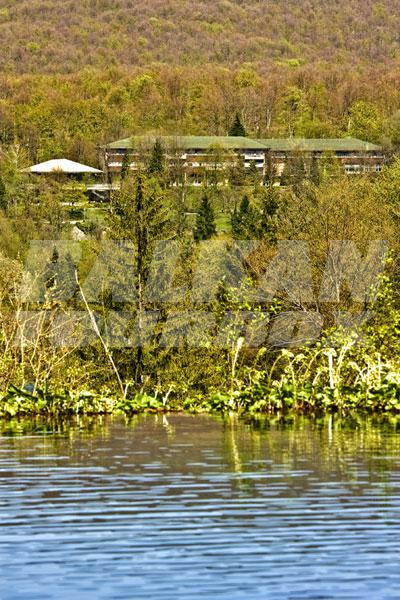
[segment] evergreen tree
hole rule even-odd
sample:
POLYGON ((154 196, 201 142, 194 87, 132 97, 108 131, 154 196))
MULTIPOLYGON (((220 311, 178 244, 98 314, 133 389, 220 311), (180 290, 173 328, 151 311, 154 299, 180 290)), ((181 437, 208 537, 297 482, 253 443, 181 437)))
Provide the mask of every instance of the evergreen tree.
POLYGON ((57 274, 59 257, 59 253, 56 247, 54 247, 50 261, 47 265, 44 275, 46 289, 50 289, 54 288, 57 284, 57 274))
POLYGON ((76 290, 75 271, 75 264, 71 255, 68 251, 65 256, 60 257, 58 250, 55 246, 50 260, 47 264, 44 274, 44 283, 49 295, 52 300, 58 300, 71 299, 76 290))
POLYGON ((273 185, 276 175, 275 167, 273 163, 272 157, 270 151, 267 151, 265 155, 265 166, 264 185, 273 185))
POLYGON ((151 176, 159 176, 163 174, 165 169, 165 162, 164 151, 160 140, 156 138, 150 157, 148 168, 148 174, 151 176))
POLYGON ((242 154, 239 154, 235 163, 230 167, 229 172, 229 180, 230 184, 234 187, 245 185, 246 181, 246 171, 244 163, 244 158, 242 154))
POLYGON ((293 186, 295 191, 299 189, 305 178, 306 174, 304 160, 301 155, 289 157, 286 161, 281 175, 280 181, 281 185, 288 186, 293 186))
POLYGON ((162 190, 157 182, 138 172, 137 177, 129 179, 122 185, 120 190, 115 194, 113 210, 110 216, 110 222, 111 232, 115 239, 131 241, 137 250, 136 263, 136 269, 142 280, 146 279, 149 266, 152 256, 154 241, 161 236, 170 235, 173 229, 172 220, 174 213, 171 203, 171 199, 167 192, 162 190))
POLYGON ((235 203, 235 204, 233 212, 231 216, 231 226, 232 234, 235 239, 239 237, 240 233, 240 222, 236 202, 235 203))
POLYGON ((267 185, 261 189, 262 196, 261 201, 260 235, 261 237, 273 243, 276 241, 277 221, 276 217, 279 207, 279 191, 271 185, 267 185))
POLYGON ((246 132, 240 118, 239 113, 236 113, 234 121, 230 129, 229 130, 228 135, 231 136, 237 137, 238 136, 246 136, 246 132))
POLYGON ((204 194, 201 203, 198 214, 197 213, 196 224, 194 233, 194 237, 196 241, 205 240, 210 239, 216 232, 216 227, 214 213, 210 202, 207 194, 204 194))
POLYGON ((145 329, 144 317, 146 306, 146 283, 153 258, 155 241, 161 238, 169 238, 175 231, 175 225, 174 212, 170 195, 160 187, 159 182, 152 178, 148 178, 139 172, 135 179, 129 178, 125 181, 115 196, 113 211, 110 215, 110 226, 112 239, 123 240, 132 243, 135 249, 132 265, 135 275, 127 281, 117 281, 122 287, 126 286, 128 297, 134 290, 137 301, 134 310, 128 300, 125 306, 127 311, 131 311, 136 321, 136 334, 138 338, 137 348, 128 352, 121 351, 116 359, 127 377, 133 377, 136 383, 143 383, 146 361, 151 356, 144 350, 142 339, 145 329))
POLYGON ((130 154, 127 150, 124 154, 122 164, 120 176, 122 180, 126 179, 130 172, 131 158, 130 154))
POLYGON ((67 252, 65 256, 64 260, 61 261, 60 278, 60 295, 62 299, 69 299, 71 304, 73 301, 73 297, 77 289, 77 287, 75 275, 76 265, 70 252, 67 252))
POLYGON ((226 175, 224 166, 226 162, 226 154, 223 148, 219 144, 215 144, 209 147, 207 155, 207 166, 205 170, 205 177, 207 184, 216 185, 225 181, 226 175))
POLYGON ((236 205, 232 215, 231 220, 232 233, 235 239, 250 239, 257 238, 259 234, 259 223, 260 219, 259 214, 252 206, 247 195, 244 195, 237 210, 236 205))
POLYGON ((298 192, 306 176, 305 166, 303 156, 299 155, 293 158, 291 169, 291 178, 293 187, 295 192, 298 192))
POLYGON ((291 183, 291 166, 289 160, 287 159, 284 164, 283 169, 280 176, 280 185, 283 186, 289 186, 291 183))
POLYGON ((312 183, 316 186, 320 186, 320 174, 319 169, 318 160, 315 154, 315 152, 312 156, 310 166, 310 179, 312 183))
POLYGON ((259 171, 254 160, 251 160, 249 165, 248 174, 250 181, 254 186, 256 189, 260 182, 260 178, 259 171))

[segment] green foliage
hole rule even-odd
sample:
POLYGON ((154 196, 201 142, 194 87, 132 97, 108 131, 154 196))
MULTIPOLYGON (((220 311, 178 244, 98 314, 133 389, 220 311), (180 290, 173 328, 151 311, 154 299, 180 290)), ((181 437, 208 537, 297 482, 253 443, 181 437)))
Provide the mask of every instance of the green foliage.
POLYGON ((137 393, 130 398, 121 398, 112 394, 106 389, 102 394, 86 390, 76 391, 61 389, 57 390, 48 388, 37 389, 31 394, 26 388, 21 389, 12 384, 8 391, 0 400, 0 417, 9 417, 29 415, 33 416, 38 415, 50 417, 54 416, 58 417, 80 415, 123 414, 130 414, 148 412, 162 412, 172 409, 163 399, 141 393, 137 393))
POLYGON ((244 158, 242 155, 239 155, 233 165, 230 166, 228 174, 229 183, 230 183, 232 187, 239 187, 245 185, 246 181, 247 175, 245 167, 244 158))
POLYGON ((226 69, 235 64, 235 88, 244 93, 257 89, 260 66, 264 71, 275 69, 295 72, 297 81, 302 81, 308 65, 326 70, 329 64, 346 73, 350 64, 357 73, 377 64, 393 70, 396 66, 397 32, 395 5, 388 0, 378 4, 356 5, 340 0, 328 8, 322 0, 310 4, 304 0, 287 2, 284 11, 281 6, 249 0, 244 11, 243 4, 236 2, 229 7, 229 19, 226 18, 227 5, 206 0, 194 12, 192 3, 188 0, 172 3, 167 13, 163 13, 155 1, 138 0, 134 5, 128 0, 96 2, 95 8, 88 2, 68 4, 61 7, 55 0, 48 0, 44 7, 35 0, 22 0, 1 5, 0 16, 3 43, 7 51, 3 53, 0 63, 2 71, 22 73, 37 72, 86 72, 94 68, 112 71, 121 63, 124 67, 154 64, 162 58, 164 65, 199 65, 201 55, 201 63, 219 65, 226 69), (377 41, 373 34, 377 31, 385 33, 377 41), (72 9, 77 20, 67 19, 72 9), (224 39, 224 45, 218 44, 218 36, 224 39))
MULTIPOLYGON (((146 391, 134 387, 123 396, 100 384, 94 389, 80 385, 70 386, 69 379, 74 370, 78 373, 82 367, 63 369, 51 386, 46 381, 43 385, 31 384, 18 386, 10 382, 0 399, 0 418, 28 415, 57 416, 104 414, 128 414, 143 412, 186 410, 196 412, 282 413, 294 410, 298 412, 316 412, 327 411, 345 414, 355 410, 370 413, 383 412, 400 413, 400 364, 398 359, 400 347, 400 311, 393 285, 389 277, 384 275, 378 295, 373 319, 358 331, 336 327, 326 330, 324 336, 314 344, 296 349, 275 350, 269 357, 267 347, 261 347, 251 361, 241 359, 245 352, 242 347, 243 339, 235 326, 225 333, 230 336, 232 347, 223 352, 196 350, 191 358, 191 349, 175 350, 171 359, 177 370, 176 374, 158 357, 158 367, 162 366, 168 378, 174 377, 173 383, 165 383, 160 387, 152 384, 152 390, 146 391), (191 388, 184 375, 179 385, 177 374, 183 368, 188 368, 197 385, 191 388), (215 384, 208 385, 200 392, 207 370, 217 375, 215 384), (229 368, 231 379, 223 375, 229 368)), ((222 284, 217 298, 223 313, 235 300, 234 292, 222 284)), ((53 252, 51 264, 56 266, 60 258, 57 252, 53 252)), ((4 354, 1 362, 4 370, 6 363, 4 354)), ((56 288, 56 275, 50 288, 56 288)), ((241 302, 240 309, 246 308, 246 302, 241 302)), ((394 268, 389 260, 388 268, 394 268)))
POLYGON ((305 166, 303 157, 299 154, 295 154, 292 156, 288 157, 285 163, 283 171, 282 171, 280 183, 285 186, 293 186, 294 190, 298 190, 304 180, 306 176, 305 166))
POLYGON ((289 86, 285 93, 280 100, 279 113, 279 118, 286 131, 286 135, 290 137, 295 136, 302 136, 306 137, 305 132, 310 116, 310 109, 307 100, 306 95, 303 90, 296 86, 289 86))
MULTIPOLYGON (((216 65, 197 67, 187 65, 180 67, 160 66, 150 68, 124 67, 108 71, 101 69, 49 75, 37 74, 38 66, 22 79, 15 75, 0 75, 0 86, 8 91, 1 103, 0 139, 3 153, 7 153, 12 146, 19 146, 21 168, 38 161, 63 156, 95 166, 98 162, 98 147, 110 141, 126 136, 149 133, 175 135, 179 133, 224 135, 230 129, 235 114, 246 116, 246 133, 252 137, 284 137, 290 135, 314 137, 343 137, 349 134, 349 128, 353 122, 352 132, 372 141, 376 139, 397 143, 399 138, 398 91, 393 80, 388 80, 377 101, 375 92, 378 84, 372 75, 367 81, 361 74, 336 72, 314 69, 307 70, 307 84, 300 89, 293 85, 295 77, 289 70, 283 74, 272 70, 258 74, 255 85, 237 88, 235 70, 222 70, 216 65), (349 98, 360 94, 361 89, 364 103, 375 102, 377 107, 376 126, 363 121, 357 106, 353 106, 354 118, 349 120, 349 98), (331 82, 334 77, 343 77, 343 87, 333 87, 331 82), (195 84, 201 78, 202 85, 195 84)), ((244 134, 239 122, 236 134, 244 134)))
POLYGON ((169 193, 161 188, 157 180, 140 173, 134 178, 129 178, 125 180, 120 190, 115 195, 113 199, 113 208, 109 220, 113 239, 122 240, 129 240, 141 247, 142 265, 148 265, 154 241, 168 235, 171 230, 174 211, 169 193))
POLYGON ((320 173, 319 169, 318 160, 315 154, 313 154, 310 164, 310 172, 309 176, 310 180, 315 186, 319 186, 321 181, 320 173))
MULTIPOLYGON (((127 267, 130 271, 129 281, 119 283, 127 287, 129 296, 132 302, 132 296, 137 297, 137 305, 133 309, 128 299, 126 308, 132 315, 132 319, 139 318, 145 308, 145 283, 148 277, 156 240, 167 238, 174 226, 173 209, 168 192, 162 190, 157 179, 138 173, 134 179, 130 178, 126 179, 113 200, 113 210, 110 216, 110 228, 113 239, 131 242, 134 249, 134 255, 133 264, 127 267)), ((136 348, 131 351, 121 351, 118 362, 126 377, 131 377, 135 383, 143 382, 145 375, 146 362, 149 353, 144 351, 141 341, 144 329, 139 325, 138 332, 139 342, 136 348)))
POLYGON ((323 153, 319 163, 319 167, 320 181, 328 181, 336 179, 340 179, 342 172, 339 162, 334 153, 328 151, 323 153))
POLYGON ((194 237, 196 241, 206 240, 211 239, 216 232, 216 228, 214 212, 209 198, 208 194, 204 194, 202 198, 198 213, 196 219, 196 223, 194 233, 194 237))
POLYGON ((120 175, 121 180, 125 180, 128 176, 130 172, 131 162, 131 158, 130 154, 127 150, 123 156, 122 165, 120 175))
POLYGON ((240 117, 239 113, 236 113, 235 118, 229 130, 229 131, 228 135, 233 136, 246 136, 246 132, 241 120, 240 117))
POLYGON ((49 300, 54 301, 60 298, 69 298, 73 296, 76 290, 75 273, 75 264, 70 253, 67 253, 65 257, 61 258, 56 248, 54 248, 51 258, 46 267, 43 277, 45 287, 47 291, 47 296, 49 300))
POLYGON ((368 5, 354 6, 341 0, 327 9, 322 0, 313 5, 302 0, 300 4, 290 1, 285 8, 250 0, 245 12, 239 2, 232 4, 228 23, 225 5, 207 0, 193 13, 189 0, 172 3, 165 19, 153 0, 149 3, 139 0, 132 9, 130 0, 120 0, 114 5, 102 2, 93 10, 89 2, 72 3, 77 22, 66 19, 68 4, 61 7, 53 0, 38 9, 36 0, 23 0, 0 10, 0 25, 5 52, 0 55, 0 87, 5 90, 1 102, 1 146, 17 143, 28 152, 30 162, 64 155, 90 164, 97 161, 97 147, 111 140, 137 133, 151 132, 155 135, 166 133, 225 134, 233 127, 235 135, 243 135, 243 121, 248 134, 254 137, 269 137, 293 135, 316 137, 356 135, 371 140, 399 142, 398 114, 399 94, 395 73, 398 50, 396 19, 387 5, 378 20, 368 5), (372 33, 378 28, 386 33, 377 43, 372 33), (216 43, 216 31, 223 32, 224 44, 216 43), (299 24, 288 35, 287 29, 290 22, 299 24))
POLYGON ((250 240, 258 237, 260 217, 259 213, 250 203, 248 196, 244 195, 239 205, 239 209, 237 211, 236 205, 231 218, 231 224, 232 234, 235 239, 248 239, 250 240))
POLYGON ((260 183, 260 179, 261 180, 259 171, 254 160, 251 160, 249 165, 248 174, 248 178, 251 183, 254 187, 256 190, 260 183))
POLYGON ((390 207, 391 214, 397 221, 400 217, 400 190, 399 186, 400 176, 400 158, 396 157, 391 164, 385 166, 381 174, 374 183, 375 193, 377 200, 380 199, 390 207))
POLYGON ((5 210, 7 210, 6 191, 6 187, 4 182, 2 178, 0 176, 0 209, 5 210))
POLYGON ((277 217, 280 204, 279 199, 279 193, 273 185, 267 185, 261 189, 259 193, 259 201, 261 208, 261 214, 259 224, 260 237, 265 239, 272 243, 276 242, 276 233, 278 228, 277 217))
POLYGON ((148 167, 148 174, 151 176, 161 176, 165 170, 165 166, 164 151, 160 140, 157 138, 152 149, 148 167))
POLYGON ((272 186, 274 184, 276 177, 276 172, 275 168, 270 151, 267 151, 265 157, 265 166, 264 185, 268 186, 272 186))
POLYGON ((375 103, 363 101, 356 101, 351 107, 350 128, 350 134, 355 137, 377 143, 381 142, 383 130, 382 132, 383 120, 375 103))
POLYGON ((62 194, 62 202, 72 205, 79 204, 86 204, 87 198, 84 191, 86 187, 76 182, 71 182, 63 187, 61 194, 62 194))

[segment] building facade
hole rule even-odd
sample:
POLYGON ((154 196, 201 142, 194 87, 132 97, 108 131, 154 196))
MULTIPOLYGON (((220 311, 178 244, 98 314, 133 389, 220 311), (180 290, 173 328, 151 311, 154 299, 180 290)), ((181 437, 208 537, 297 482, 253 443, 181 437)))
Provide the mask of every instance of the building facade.
POLYGON ((277 175, 281 175, 287 162, 301 155, 306 166, 310 164, 314 157, 321 166, 324 160, 328 162, 331 157, 335 158, 338 164, 346 174, 377 173, 381 171, 385 161, 385 154, 380 146, 354 138, 326 138, 306 139, 296 138, 278 139, 260 139, 259 141, 269 149, 277 175))
POLYGON ((275 183, 279 183, 286 165, 297 158, 302 158, 306 175, 310 170, 311 161, 316 160, 322 169, 327 161, 334 159, 346 174, 376 173, 381 170, 385 161, 385 154, 380 146, 354 138, 324 139, 277 138, 271 139, 253 139, 245 137, 212 136, 137 136, 116 141, 104 147, 104 166, 110 180, 119 176, 123 167, 133 171, 137 170, 154 145, 155 141, 159 139, 164 150, 167 164, 176 182, 183 181, 192 185, 200 185, 205 182, 212 181, 222 184, 228 180, 229 172, 239 165, 246 170, 251 167, 256 168, 261 178, 265 178, 268 170, 273 170, 275 183))

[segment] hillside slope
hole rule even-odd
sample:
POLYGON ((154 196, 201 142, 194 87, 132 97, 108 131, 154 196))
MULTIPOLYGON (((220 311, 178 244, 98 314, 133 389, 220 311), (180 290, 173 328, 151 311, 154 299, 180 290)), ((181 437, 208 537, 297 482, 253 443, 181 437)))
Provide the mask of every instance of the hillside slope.
POLYGON ((323 0, 165 0, 21 0, 0 0, 0 68, 9 72, 28 72, 69 73, 85 66, 104 67, 108 65, 149 65, 155 63, 178 65, 212 63, 232 67, 244 62, 253 63, 261 73, 275 65, 290 68, 324 62, 357 67, 364 65, 395 64, 400 62, 400 0, 338 0, 331 2, 323 0))

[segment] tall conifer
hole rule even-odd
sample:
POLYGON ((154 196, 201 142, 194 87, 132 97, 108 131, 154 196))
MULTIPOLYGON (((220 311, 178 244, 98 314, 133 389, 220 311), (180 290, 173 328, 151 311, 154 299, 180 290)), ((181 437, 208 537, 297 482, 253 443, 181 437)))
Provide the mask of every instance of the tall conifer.
POLYGON ((246 136, 246 132, 239 115, 239 113, 236 113, 234 121, 229 131, 229 136, 235 136, 233 137, 242 136, 246 136))
POLYGON ((198 214, 197 214, 195 231, 194 232, 194 236, 197 241, 210 239, 216 232, 216 227, 214 213, 210 202, 207 194, 204 194, 201 203, 198 214))

